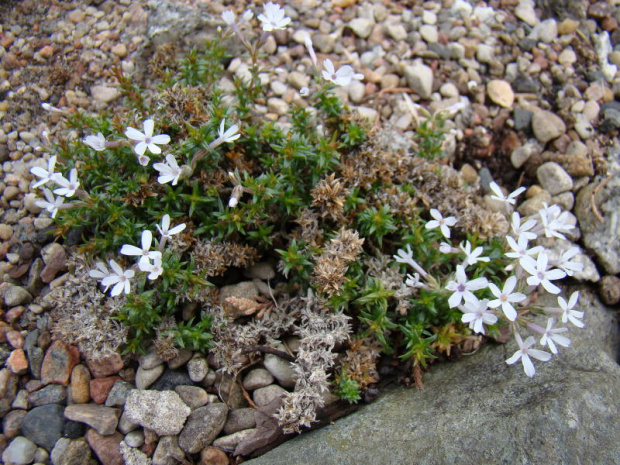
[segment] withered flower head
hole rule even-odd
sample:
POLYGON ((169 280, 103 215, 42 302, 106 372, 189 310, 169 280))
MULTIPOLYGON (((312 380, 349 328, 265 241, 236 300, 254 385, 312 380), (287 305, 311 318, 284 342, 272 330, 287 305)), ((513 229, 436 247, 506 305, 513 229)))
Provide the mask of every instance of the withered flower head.
POLYGON ((335 173, 332 174, 318 182, 311 192, 313 200, 311 205, 317 208, 322 218, 329 218, 336 221, 342 218, 344 211, 344 203, 349 192, 341 180, 335 178, 335 173))

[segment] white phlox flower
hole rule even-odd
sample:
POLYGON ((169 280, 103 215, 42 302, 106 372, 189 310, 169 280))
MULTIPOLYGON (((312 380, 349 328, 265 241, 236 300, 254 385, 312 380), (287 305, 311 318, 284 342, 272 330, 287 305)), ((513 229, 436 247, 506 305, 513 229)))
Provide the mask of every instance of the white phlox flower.
POLYGON ((427 277, 428 275, 426 272, 413 258, 413 252, 409 244, 406 244, 405 249, 398 249, 397 254, 393 256, 393 257, 397 263, 401 263, 409 265, 417 271, 420 276, 427 277))
POLYGON ((566 274, 563 270, 557 269, 547 270, 548 260, 548 255, 542 251, 538 256, 536 260, 528 256, 522 258, 520 262, 523 269, 531 275, 531 276, 527 278, 527 283, 532 286, 542 285, 545 290, 552 294, 559 294, 562 290, 550 281, 566 278, 566 274))
POLYGON ((409 274, 408 273, 405 282, 406 285, 413 288, 425 288, 428 286, 427 285, 421 282, 420 275, 419 273, 414 273, 413 275, 409 274))
POLYGON ((177 185, 179 178, 182 173, 182 171, 177 162, 175 158, 171 153, 165 156, 166 163, 157 163, 153 164, 153 168, 160 172, 160 175, 157 180, 161 184, 165 184, 169 182, 173 185, 177 185))
POLYGON ((146 277, 150 280, 154 280, 163 274, 163 269, 162 260, 161 256, 154 258, 153 262, 151 263, 142 270, 150 274, 146 277))
POLYGON ((102 133, 100 132, 95 135, 88 135, 83 139, 83 143, 88 146, 97 151, 102 151, 106 149, 106 140, 102 133))
POLYGON ((310 94, 310 90, 309 88, 304 86, 299 90, 299 94, 304 97, 309 95, 310 94))
POLYGON ((466 300, 463 305, 458 307, 464 314, 462 317, 462 323, 468 323, 470 329, 477 333, 485 334, 484 324, 490 325, 495 324, 498 320, 497 316, 488 308, 488 299, 480 300, 476 299, 474 300, 466 300))
POLYGON ((580 248, 576 246, 570 248, 561 255, 556 265, 557 267, 561 269, 569 276, 573 276, 575 272, 583 271, 584 267, 583 263, 576 261, 571 261, 575 256, 580 253, 580 248))
POLYGON ((491 198, 505 202, 511 205, 516 205, 516 197, 526 190, 525 186, 517 189, 511 193, 507 196, 505 196, 500 186, 496 182, 491 182, 489 186, 492 191, 493 191, 495 195, 491 195, 491 198))
POLYGON ((141 241, 142 249, 133 245, 126 244, 122 246, 120 253, 124 255, 140 257, 138 263, 140 270, 144 271, 148 271, 150 264, 150 260, 153 260, 157 257, 161 258, 161 252, 157 251, 150 251, 152 239, 152 233, 148 230, 143 230, 141 237, 141 241))
POLYGON ((162 218, 161 225, 156 226, 159 232, 163 238, 170 239, 172 235, 177 234, 181 232, 186 228, 186 224, 182 223, 170 229, 170 216, 166 213, 162 218))
POLYGON ((528 377, 533 377, 535 373, 535 368, 530 358, 531 357, 541 361, 547 361, 551 359, 551 354, 537 349, 529 348, 535 344, 535 340, 533 336, 529 336, 524 342, 519 334, 515 332, 515 338, 519 347, 519 349, 510 358, 506 360, 506 364, 513 364, 520 360, 524 366, 524 371, 528 377))
POLYGON ((430 212, 431 216, 435 219, 427 222, 425 226, 426 229, 433 229, 439 227, 444 237, 450 238, 451 234, 450 227, 454 226, 457 222, 456 218, 451 216, 449 217, 443 218, 442 214, 436 209, 431 209, 430 212))
POLYGON ((488 285, 488 280, 483 277, 477 278, 472 280, 468 280, 465 272, 465 268, 461 265, 457 265, 455 276, 457 281, 450 281, 446 286, 447 290, 454 291, 448 301, 450 308, 454 308, 460 304, 462 300, 469 301, 467 300, 473 301, 477 300, 477 298, 472 291, 480 290, 486 288, 488 285))
POLYGON ((510 258, 518 259, 520 261, 527 257, 535 257, 545 249, 541 246, 536 246, 528 249, 528 239, 522 235, 520 235, 517 242, 516 240, 510 236, 506 236, 506 240, 509 246, 514 252, 506 252, 505 255, 510 258))
POLYGON ((226 130, 225 127, 225 117, 221 122, 218 131, 218 138, 210 144, 214 148, 224 143, 228 142, 232 142, 240 138, 240 134, 238 133, 239 127, 235 124, 226 130))
POLYGON ((500 307, 507 318, 511 321, 515 321, 517 317, 517 312, 512 304, 524 301, 526 299, 526 295, 518 292, 513 292, 517 283, 517 278, 514 276, 510 276, 505 282, 503 290, 501 290, 494 284, 490 282, 488 286, 492 293, 497 298, 489 302, 489 307, 494 308, 500 307))
POLYGON ((262 27, 264 31, 269 32, 278 29, 285 29, 287 25, 291 22, 291 18, 285 16, 285 12, 279 5, 272 2, 269 2, 264 5, 264 10, 263 14, 258 15, 258 19, 262 22, 262 27))
POLYGON ((42 190, 46 200, 36 200, 35 205, 46 210, 52 216, 50 217, 54 219, 60 207, 64 202, 65 198, 61 196, 55 197, 49 189, 45 188, 42 190))
POLYGON ((546 328, 540 340, 540 344, 543 346, 549 346, 549 348, 553 354, 559 353, 555 344, 565 347, 569 347, 571 343, 570 339, 564 336, 561 336, 560 333, 568 332, 568 328, 553 328, 555 322, 555 318, 549 318, 547 324, 546 328))
POLYGON ((359 73, 355 73, 352 67, 348 65, 341 66, 336 72, 333 62, 326 58, 323 63, 324 69, 322 73, 323 78, 339 86, 347 86, 353 79, 362 80, 364 76, 359 73))
POLYGON ((71 197, 74 195, 80 184, 77 178, 77 169, 73 168, 70 172, 68 180, 61 175, 59 175, 54 178, 54 182, 61 187, 54 189, 54 193, 66 197, 71 197))
POLYGON ((565 239, 565 237, 562 233, 574 229, 574 225, 568 223, 569 219, 569 213, 565 211, 563 212, 558 205, 549 206, 545 203, 543 203, 544 208, 539 211, 539 215, 541 219, 542 228, 546 237, 556 237, 561 239, 565 239))
POLYGON ((144 155, 147 149, 153 154, 160 154, 162 149, 157 145, 164 145, 170 143, 170 137, 165 134, 153 135, 154 129, 154 120, 148 119, 143 122, 143 133, 132 127, 128 127, 125 132, 126 137, 137 142, 134 147, 134 151, 139 157, 140 164, 144 166, 148 163, 148 157, 144 163, 144 155))
MULTIPOLYGON (((97 262, 96 265, 97 269, 90 270, 89 272, 89 276, 96 279, 101 280, 113 274, 111 273, 103 262, 97 262)), ((107 292, 109 285, 104 289, 104 292, 107 292)))
POLYGON ((57 157, 54 155, 49 158, 48 163, 47 170, 38 166, 33 166, 30 170, 31 173, 37 177, 40 178, 37 182, 33 184, 33 188, 36 188, 45 184, 50 181, 55 182, 55 179, 61 174, 54 171, 55 166, 57 157))
POLYGON ((226 24, 230 26, 231 25, 235 22, 236 18, 236 16, 234 12, 230 10, 226 10, 221 14, 222 19, 226 22, 226 24))
POLYGON ((573 309, 577 303, 579 298, 579 291, 577 291, 572 293, 567 303, 564 298, 558 296, 558 303, 563 312, 561 318, 562 323, 566 323, 570 321, 571 323, 579 328, 585 327, 585 324, 581 321, 584 315, 584 312, 575 310, 573 309))
POLYGON ((480 257, 483 251, 483 247, 479 246, 472 251, 472 247, 470 241, 466 241, 460 244, 460 248, 466 256, 462 266, 468 266, 473 265, 479 261, 484 262, 489 262, 490 259, 487 257, 480 257))
POLYGON ((528 219, 523 223, 518 212, 513 212, 512 217, 511 228, 513 233, 515 237, 519 239, 523 237, 528 240, 533 240, 537 238, 537 234, 530 230, 535 227, 537 223, 534 219, 528 219))
POLYGON ((113 260, 110 260, 109 263, 112 269, 112 273, 102 279, 101 284, 105 286, 106 289, 113 285, 111 293, 112 297, 118 296, 122 291, 126 294, 130 294, 130 280, 134 277, 135 273, 132 269, 123 270, 121 266, 113 260))

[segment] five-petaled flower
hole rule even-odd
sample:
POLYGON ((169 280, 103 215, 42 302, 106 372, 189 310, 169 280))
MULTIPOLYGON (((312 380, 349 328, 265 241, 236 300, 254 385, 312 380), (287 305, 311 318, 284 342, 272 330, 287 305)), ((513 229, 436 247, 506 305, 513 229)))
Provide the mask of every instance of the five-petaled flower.
POLYGON ((532 286, 542 285, 544 289, 553 294, 559 294, 562 290, 550 281, 564 278, 566 274, 563 270, 557 269, 547 270, 548 260, 548 255, 541 251, 535 261, 532 257, 526 256, 521 259, 520 263, 523 269, 532 275, 527 278, 527 283, 532 286))
POLYGON ((520 262, 526 257, 536 256, 545 249, 541 246, 536 246, 528 249, 528 239, 524 235, 520 235, 517 242, 516 240, 510 236, 506 236, 506 240, 509 246, 514 252, 506 252, 505 255, 510 258, 514 258, 520 260, 520 262))
POLYGON ((236 18, 236 16, 234 12, 230 10, 226 10, 221 14, 222 19, 226 22, 226 24, 230 26, 231 25, 235 22, 236 18))
POLYGON ((54 155, 49 158, 47 170, 38 166, 35 166, 30 169, 30 172, 40 179, 32 186, 35 188, 45 184, 50 181, 54 182, 56 178, 61 174, 54 171, 55 166, 57 157, 54 155))
POLYGON ((258 15, 258 20, 262 22, 263 31, 269 32, 278 29, 285 29, 287 25, 291 22, 291 18, 285 16, 285 12, 279 5, 272 2, 269 2, 264 5, 264 14, 258 15))
POLYGON ((235 123, 229 128, 225 131, 225 119, 222 119, 218 132, 218 138, 223 142, 232 142, 239 139, 240 135, 238 132, 239 128, 235 123))
POLYGON ((561 336, 560 333, 567 332, 569 328, 553 328, 555 322, 555 318, 549 318, 547 324, 546 328, 540 340, 540 344, 543 346, 549 346, 549 348, 553 354, 557 354, 558 352, 556 345, 556 343, 564 347, 569 347, 571 343, 570 339, 564 336, 561 336))
POLYGON ((465 259, 462 266, 468 266, 473 265, 479 261, 484 262, 488 262, 490 261, 489 257, 483 257, 479 256, 483 253, 483 246, 476 247, 472 252, 472 247, 470 241, 464 241, 466 242, 459 245, 461 250, 465 253, 465 259))
POLYGON ((493 191, 495 195, 491 195, 491 198, 505 202, 511 205, 516 205, 516 197, 526 190, 525 186, 517 189, 511 193, 507 196, 505 196, 499 185, 495 182, 491 182, 489 187, 493 191))
POLYGON ((433 229, 439 227, 444 237, 450 238, 451 234, 450 227, 454 226, 457 222, 456 218, 451 216, 449 217, 443 218, 442 214, 436 209, 431 209, 430 212, 431 216, 435 219, 429 221, 425 224, 426 229, 433 229))
POLYGON ((182 173, 181 169, 177 163, 175 158, 171 153, 165 156, 166 163, 157 163, 153 164, 153 168, 160 172, 160 175, 157 180, 161 184, 165 184, 172 181, 172 185, 177 185, 179 178, 182 173))
POLYGON ((170 239, 172 235, 178 234, 186 228, 186 224, 182 223, 170 229, 170 216, 166 213, 162 218, 161 225, 156 226, 159 232, 163 238, 170 239))
POLYGON ((341 66, 336 72, 333 62, 329 59, 325 59, 323 65, 325 69, 322 72, 323 78, 339 86, 347 86, 354 79, 361 80, 364 76, 359 73, 355 73, 352 67, 348 65, 341 66))
POLYGON ((517 283, 517 278, 514 276, 510 276, 505 282, 503 290, 501 290, 494 284, 490 282, 488 286, 492 293, 497 298, 489 302, 489 307, 493 308, 497 308, 501 306, 502 310, 507 318, 511 321, 515 321, 517 317, 517 312, 512 304, 515 303, 521 302, 527 298, 524 294, 517 292, 513 292, 517 283))
POLYGON ((157 257, 161 258, 161 252, 157 251, 150 251, 152 239, 152 233, 148 230, 143 230, 141 237, 141 242, 142 248, 128 244, 123 245, 120 251, 121 254, 131 256, 136 256, 140 257, 138 263, 140 270, 145 271, 150 271, 150 260, 153 260, 157 257))
MULTIPOLYGON (((91 270, 89 272, 89 276, 93 278, 101 280, 111 275, 113 273, 111 273, 103 262, 97 262, 96 265, 97 269, 91 270)), ((104 292, 107 292, 109 285, 107 285, 104 290, 104 292)))
POLYGON ((575 272, 583 271, 584 267, 583 263, 577 261, 573 261, 573 258, 577 256, 580 252, 580 248, 576 246, 570 248, 562 254, 556 264, 557 267, 561 269, 569 276, 573 276, 575 272))
POLYGON ((80 184, 77 178, 77 169, 73 168, 70 172, 69 179, 64 178, 62 175, 58 175, 53 178, 54 182, 61 187, 54 189, 54 193, 66 197, 71 197, 74 195, 80 184))
POLYGON ((95 135, 88 135, 83 139, 83 143, 88 146, 97 151, 102 151, 106 149, 106 140, 102 133, 100 132, 95 135))
MULTIPOLYGON (((113 286, 111 293, 111 297, 118 296, 122 291, 126 294, 130 294, 130 280, 134 277, 135 273, 132 269, 124 270, 119 264, 113 260, 108 261, 113 272, 102 278, 101 283, 107 290, 112 284, 113 286)), ((92 269, 91 274, 93 271, 97 271, 92 269)))
POLYGON ((144 133, 132 127, 128 127, 125 132, 126 137, 137 142, 134 147, 134 151, 139 157, 140 165, 147 166, 149 159, 144 155, 147 149, 154 154, 161 154, 161 149, 157 145, 164 145, 170 143, 170 137, 165 134, 153 135, 154 129, 154 122, 151 118, 144 121, 143 126, 144 133))
POLYGON ((530 230, 536 225, 536 221, 533 219, 528 219, 523 222, 518 212, 513 212, 512 217, 511 228, 514 235, 519 241, 522 237, 528 240, 533 240, 537 238, 537 234, 530 230))
POLYGON ((446 286, 447 289, 453 292, 448 301, 450 308, 453 308, 459 305, 463 299, 466 301, 475 301, 477 298, 472 291, 480 290, 486 288, 488 285, 488 279, 481 277, 468 281, 467 277, 465 273, 465 268, 461 265, 456 265, 456 281, 450 281, 446 286))
POLYGON ((476 298, 473 300, 465 300, 464 304, 458 307, 464 314, 462 317, 462 323, 468 323, 470 329, 477 333, 485 334, 484 324, 490 325, 495 324, 498 320, 497 316, 489 308, 488 303, 489 303, 488 299, 480 300, 476 298))
POLYGON ((572 308, 577 304, 579 297, 579 291, 574 291, 571 295, 567 303, 563 297, 558 297, 558 303, 561 308, 563 312, 561 317, 562 323, 566 323, 570 321, 571 323, 580 328, 585 327, 585 324, 580 320, 584 317, 584 312, 575 310, 572 308))
POLYGON ((520 359, 521 359, 526 375, 530 377, 533 377, 535 373, 535 369, 530 357, 530 356, 538 360, 547 361, 551 359, 551 354, 541 350, 529 348, 535 344, 535 340, 533 336, 529 336, 524 342, 519 334, 515 332, 515 336, 519 349, 510 358, 506 360, 506 364, 514 364, 520 359))
POLYGON ((148 278, 150 280, 154 280, 158 278, 163 272, 162 258, 163 257, 159 256, 154 258, 153 262, 148 264, 142 271, 149 273, 148 278))
POLYGON ((51 218, 55 218, 56 214, 63 203, 65 198, 61 196, 55 197, 52 192, 48 189, 44 187, 43 192, 46 200, 36 200, 35 203, 39 208, 42 208, 51 214, 51 218))

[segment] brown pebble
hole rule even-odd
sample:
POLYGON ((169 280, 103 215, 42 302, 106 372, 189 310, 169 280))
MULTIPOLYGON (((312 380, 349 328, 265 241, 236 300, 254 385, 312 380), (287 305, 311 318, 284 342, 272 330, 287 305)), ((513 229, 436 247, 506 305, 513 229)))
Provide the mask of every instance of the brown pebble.
POLYGON ((39 55, 44 58, 48 58, 52 57, 54 53, 54 49, 52 46, 48 45, 45 46, 39 50, 39 55))
POLYGON ((561 35, 570 34, 576 31, 579 25, 579 21, 572 19, 567 19, 563 21, 558 25, 558 33, 561 35))
POLYGON ((113 376, 111 377, 101 378, 95 379, 90 382, 90 393, 91 397, 95 403, 102 404, 105 402, 114 384, 117 380, 122 379, 118 376, 113 376))
POLYGON ((602 301, 606 305, 617 305, 620 301, 620 280, 617 276, 609 275, 603 277, 599 283, 599 295, 602 301))
POLYGON ((24 350, 20 349, 15 349, 9 356, 6 362, 6 365, 12 373, 19 375, 27 374, 28 368, 28 362, 24 350))
POLYGON ((12 324, 16 322, 18 318, 20 318, 24 312, 25 312, 26 308, 22 306, 17 306, 12 308, 6 313, 5 317, 5 321, 12 325, 12 324))
POLYGON ((226 453, 220 449, 213 447, 209 446, 201 451, 199 465, 229 465, 230 462, 226 453))
POLYGON ((603 29, 609 32, 613 32, 614 30, 618 28, 618 21, 612 16, 610 16, 605 18, 601 21, 601 25, 603 29))
POLYGON ((55 341, 47 350, 42 363, 41 372, 41 379, 44 384, 54 383, 66 386, 69 384, 70 377, 73 369, 79 360, 79 350, 75 347, 67 344, 61 341, 55 341))
POLYGON ((90 384, 91 376, 87 367, 78 363, 74 368, 71 375, 71 381, 70 385, 71 389, 71 395, 73 402, 78 404, 83 403, 88 403, 90 400, 90 384))
POLYGON ((15 349, 19 349, 23 348, 24 340, 24 339, 20 332, 16 331, 11 331, 6 334, 6 339, 9 344, 10 345, 15 349))

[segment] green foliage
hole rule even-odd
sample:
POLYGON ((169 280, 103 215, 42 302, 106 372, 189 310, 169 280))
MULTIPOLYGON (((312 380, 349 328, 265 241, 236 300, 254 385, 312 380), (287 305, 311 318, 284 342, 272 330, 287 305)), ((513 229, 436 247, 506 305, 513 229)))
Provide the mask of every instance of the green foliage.
POLYGON ((417 126, 416 131, 415 138, 418 143, 418 155, 429 160, 435 160, 444 156, 444 153, 442 149, 444 138, 444 133, 445 121, 441 115, 432 115, 431 117, 423 121, 417 126))
POLYGON ((359 384, 356 380, 352 379, 346 375, 346 371, 343 367, 339 375, 337 375, 334 382, 336 395, 341 399, 353 404, 358 403, 361 399, 361 392, 359 384))

